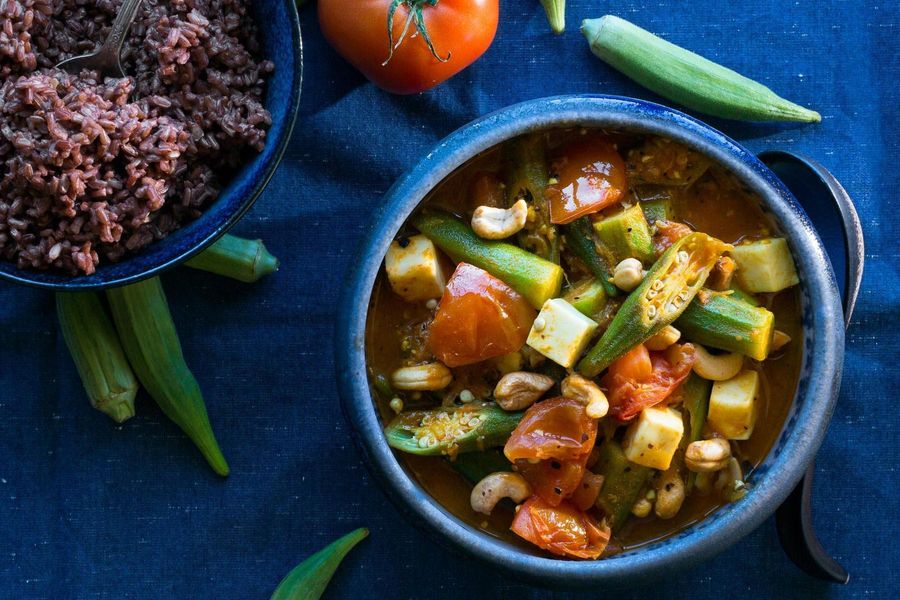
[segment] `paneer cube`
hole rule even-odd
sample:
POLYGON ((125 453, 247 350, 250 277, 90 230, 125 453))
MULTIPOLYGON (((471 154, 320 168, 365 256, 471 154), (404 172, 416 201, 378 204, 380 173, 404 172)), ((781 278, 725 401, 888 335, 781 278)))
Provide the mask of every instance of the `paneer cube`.
POLYGON ((678 447, 684 432, 684 425, 680 411, 670 408, 658 408, 650 407, 644 409, 633 423, 628 428, 623 439, 623 448, 626 458, 632 462, 644 466, 660 470, 667 470, 678 447))
POLYGON ((583 352, 598 324, 581 313, 570 304, 561 298, 553 298, 545 302, 533 324, 526 343, 536 351, 564 367, 571 367, 578 359, 583 352))
POLYGON ((442 297, 447 279, 436 248, 432 241, 421 234, 392 242, 387 252, 385 260, 386 270, 391 287, 400 297, 409 302, 425 301, 442 297))
POLYGON ((797 284, 799 280, 788 244, 784 238, 769 238, 735 246, 731 253, 737 264, 738 269, 736 274, 737 282, 745 291, 753 293, 768 292, 777 292, 797 284))
POLYGON ((731 440, 747 440, 752 435, 757 414, 757 398, 759 390, 759 376, 757 372, 752 370, 744 370, 733 378, 725 381, 718 381, 713 384, 710 399, 708 413, 708 423, 710 428, 724 437, 731 440))

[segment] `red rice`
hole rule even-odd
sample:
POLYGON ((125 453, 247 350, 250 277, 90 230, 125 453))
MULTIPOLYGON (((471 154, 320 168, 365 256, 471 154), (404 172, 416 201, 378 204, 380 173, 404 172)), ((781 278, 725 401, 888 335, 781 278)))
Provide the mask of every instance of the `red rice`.
POLYGON ((242 0, 146 0, 127 41, 122 60, 129 79, 98 81, 96 74, 86 72, 76 77, 52 68, 63 58, 94 51, 105 38, 121 0, 0 0, 0 143, 0 256, 22 268, 55 269, 72 274, 92 274, 100 261, 114 261, 161 238, 199 215, 218 195, 228 175, 264 146, 271 117, 262 104, 263 87, 273 64, 258 59, 257 31, 242 0))

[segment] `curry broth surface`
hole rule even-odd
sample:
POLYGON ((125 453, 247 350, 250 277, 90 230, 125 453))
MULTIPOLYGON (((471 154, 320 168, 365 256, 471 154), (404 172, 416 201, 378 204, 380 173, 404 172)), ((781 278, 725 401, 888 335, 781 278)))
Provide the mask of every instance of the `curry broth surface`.
MULTIPOLYGON (((760 373, 760 405, 753 436, 747 441, 735 442, 748 486, 753 486, 753 469, 762 462, 780 433, 797 387, 803 346, 797 286, 773 295, 757 295, 764 305, 775 314, 775 327, 791 336, 792 342, 762 363, 750 362, 760 373)), ((778 233, 773 223, 760 209, 759 200, 732 175, 714 164, 709 171, 685 192, 679 191, 671 198, 675 219, 729 243, 778 233)), ((512 506, 501 503, 489 517, 471 510, 469 499, 472 486, 443 458, 418 456, 397 452, 397 456, 427 492, 449 511, 463 521, 528 552, 553 556, 524 541, 509 530, 513 515, 512 506)), ((366 352, 370 373, 390 374, 402 362, 398 331, 408 323, 420 321, 430 313, 424 306, 407 303, 394 294, 382 271, 376 281, 369 307, 366 336, 366 352)), ((641 519, 631 516, 621 530, 615 534, 605 555, 637 547, 665 538, 702 519, 723 504, 716 495, 702 496, 695 491, 687 497, 679 513, 673 519, 661 520, 652 515, 641 519)), ((476 157, 446 178, 426 197, 423 204, 460 215, 475 209, 467 191, 474 177, 485 171, 500 172, 502 167, 499 146, 476 157)), ((548 139, 549 153, 581 133, 567 130, 550 132, 548 139)), ((372 390, 382 419, 387 423, 395 415, 388 405, 389 399, 372 390)), ((642 138, 636 136, 611 134, 620 144, 627 146, 642 138)))

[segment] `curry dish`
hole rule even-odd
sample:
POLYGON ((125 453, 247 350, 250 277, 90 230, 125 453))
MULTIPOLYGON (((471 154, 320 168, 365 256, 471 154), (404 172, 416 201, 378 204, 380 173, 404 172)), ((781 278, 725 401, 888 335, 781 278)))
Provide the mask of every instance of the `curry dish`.
POLYGON ((368 314, 366 349, 372 387, 390 445, 423 487, 448 510, 472 526, 533 551, 573 559, 597 559, 671 535, 727 503, 740 501, 754 485, 754 471, 778 437, 797 385, 802 349, 798 278, 788 244, 761 209, 759 199, 732 174, 696 151, 664 138, 598 130, 571 129, 531 134, 509 141, 475 158, 439 184, 393 240, 373 293, 368 314))

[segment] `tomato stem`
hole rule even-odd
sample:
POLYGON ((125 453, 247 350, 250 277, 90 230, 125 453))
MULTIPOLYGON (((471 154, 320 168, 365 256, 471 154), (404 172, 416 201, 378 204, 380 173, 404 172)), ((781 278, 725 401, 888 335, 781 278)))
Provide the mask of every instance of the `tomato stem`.
POLYGON ((386 66, 393 56, 394 51, 398 48, 406 38, 411 24, 415 24, 417 31, 425 42, 433 56, 440 62, 447 62, 452 54, 448 52, 446 58, 441 57, 436 50, 425 25, 423 15, 423 7, 427 5, 433 7, 437 5, 440 0, 392 0, 387 17, 387 25, 389 40, 389 55, 381 66, 386 66), (395 42, 394 35, 394 16, 397 10, 401 5, 407 8, 408 14, 399 38, 395 42))

